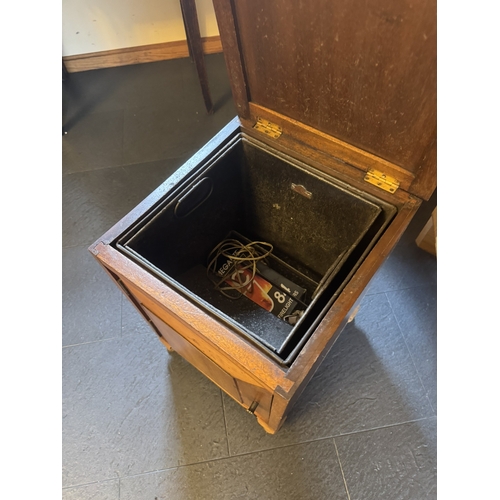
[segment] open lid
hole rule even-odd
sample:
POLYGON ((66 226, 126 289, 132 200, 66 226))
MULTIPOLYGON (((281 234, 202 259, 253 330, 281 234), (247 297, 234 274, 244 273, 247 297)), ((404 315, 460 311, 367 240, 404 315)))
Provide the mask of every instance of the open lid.
POLYGON ((365 171, 375 167, 396 179, 404 190, 427 200, 436 187, 436 0, 213 0, 234 98, 240 119, 247 123, 263 118, 281 126, 285 135, 289 126, 299 132, 302 139, 314 136, 313 144, 365 171))

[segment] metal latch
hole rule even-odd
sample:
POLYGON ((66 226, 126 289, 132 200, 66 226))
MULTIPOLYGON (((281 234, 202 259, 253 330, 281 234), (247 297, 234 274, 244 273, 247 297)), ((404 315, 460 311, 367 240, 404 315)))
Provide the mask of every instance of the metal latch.
POLYGON ((279 138, 282 134, 282 127, 267 120, 258 117, 256 123, 253 128, 275 139, 279 138))
POLYGON ((400 183, 397 179, 377 170, 373 169, 369 169, 366 174, 364 178, 365 181, 378 187, 386 191, 393 193, 400 187, 400 183))
POLYGON ((257 401, 253 401, 249 408, 247 410, 248 412, 253 414, 257 408, 259 404, 259 402, 257 401))

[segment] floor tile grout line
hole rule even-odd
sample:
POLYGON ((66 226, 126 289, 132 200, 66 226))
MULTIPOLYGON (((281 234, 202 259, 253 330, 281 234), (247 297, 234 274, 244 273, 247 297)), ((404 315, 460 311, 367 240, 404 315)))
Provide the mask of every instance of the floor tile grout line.
POLYGON ((68 486, 64 486, 63 485, 62 490, 66 490, 88 486, 105 483, 119 480, 119 475, 118 477, 100 480, 92 481, 88 483, 83 483, 75 485, 68 486))
MULTIPOLYGON (((183 464, 176 466, 133 474, 124 476, 119 476, 123 479, 143 476, 180 469, 182 468, 201 465, 220 461, 253 455, 259 453, 271 452, 277 450, 329 440, 341 437, 350 436, 357 434, 399 426, 437 418, 434 414, 428 417, 424 417, 420 419, 413 420, 377 427, 335 435, 332 435, 314 439, 284 445, 265 449, 263 449, 232 455, 228 457, 220 457, 208 460, 183 464)), ((82 485, 76 485, 71 487, 84 486, 82 485)))
POLYGON ((318 442, 322 441, 326 441, 332 439, 332 436, 328 436, 304 442, 294 443, 276 447, 242 453, 233 455, 229 457, 220 457, 208 460, 184 464, 172 467, 168 467, 164 469, 159 469, 157 470, 144 472, 127 476, 123 476, 123 478, 129 478, 152 474, 174 470, 182 468, 200 465, 231 459, 253 455, 260 453, 270 452, 276 450, 318 442))
POLYGON ((367 292, 365 296, 367 297, 370 296, 378 295, 383 294, 392 293, 404 291, 411 290, 419 288, 434 286, 435 288, 436 284, 431 282, 430 282, 428 283, 427 283, 416 285, 406 287, 402 288, 383 290, 385 291, 372 292, 372 293, 367 292))
POLYGON ((351 500, 350 495, 342 465, 340 458, 340 457, 336 443, 335 438, 332 438, 336 453, 338 461, 341 471, 346 492, 348 499, 349 500, 351 500))
POLYGON ((145 333, 139 333, 135 332, 129 334, 116 336, 102 339, 85 342, 83 342, 75 344, 63 345, 62 348, 63 349, 70 347, 74 347, 92 344, 103 342, 120 339, 125 339, 130 337, 134 337, 138 335, 150 335, 150 333, 149 332, 145 333))
POLYGON ((78 244, 72 245, 62 246, 62 250, 75 248, 79 248, 86 249, 94 242, 87 244, 78 244))
POLYGON ((123 317, 124 301, 124 297, 123 292, 120 297, 120 338, 122 338, 124 337, 123 332, 124 331, 123 324, 123 317))
MULTIPOLYGON (((190 463, 183 464, 167 468, 144 472, 139 473, 126 476, 122 476, 123 479, 144 476, 157 473, 170 471, 188 467, 201 465, 242 457, 263 453, 285 448, 322 441, 328 440, 332 438, 331 436, 323 438, 319 438, 314 440, 290 444, 267 449, 252 451, 234 455, 227 457, 220 457, 208 460, 190 463)), ((76 485, 71 487, 83 486, 81 485, 76 485)))
POLYGON ((223 415, 225 430, 227 447, 228 453, 228 457, 232 457, 231 456, 228 433, 227 428, 227 424, 225 407, 223 393, 221 389, 219 389, 220 391, 222 407, 223 415))
MULTIPOLYGON (((119 476, 118 479, 126 479, 175 470, 187 467, 200 465, 257 454, 257 453, 270 452, 276 450, 334 439, 363 433, 378 430, 429 420, 438 418, 433 415, 428 417, 377 427, 350 432, 342 434, 327 436, 310 440, 264 449, 233 455, 229 457, 220 457, 208 460, 183 464, 176 466, 133 474, 129 475, 119 476)), ((69 489, 116 480, 117 478, 108 478, 106 479, 64 487, 62 489, 69 489)))
POLYGON ((428 395, 428 391, 422 379, 416 363, 413 355, 409 347, 405 336, 401 327, 394 309, 389 297, 386 292, 386 298, 388 302, 392 313, 395 319, 397 325, 406 347, 411 359, 417 375, 424 391, 425 396, 427 400, 432 411, 436 414, 436 410, 430 400, 428 395))
POLYGON ((112 340, 120 339, 123 337, 119 336, 115 336, 117 337, 113 337, 102 339, 84 342, 79 343, 75 344, 64 345, 63 344, 62 349, 73 348, 71 347, 76 347, 104 342, 112 340))
POLYGON ((435 415, 429 415, 429 416, 407 421, 390 424, 364 429, 359 430, 336 435, 329 437, 333 438, 337 438, 346 436, 350 436, 363 433, 372 431, 385 429, 419 422, 435 418, 438 416, 435 415))

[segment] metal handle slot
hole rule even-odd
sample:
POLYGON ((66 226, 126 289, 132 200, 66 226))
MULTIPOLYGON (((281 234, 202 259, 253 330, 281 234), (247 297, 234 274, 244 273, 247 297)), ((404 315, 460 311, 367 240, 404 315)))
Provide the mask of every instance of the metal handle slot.
POLYGON ((199 181, 185 194, 178 200, 174 210, 174 215, 178 218, 184 218, 190 214, 204 203, 209 198, 213 191, 213 182, 211 178, 205 177, 199 181))

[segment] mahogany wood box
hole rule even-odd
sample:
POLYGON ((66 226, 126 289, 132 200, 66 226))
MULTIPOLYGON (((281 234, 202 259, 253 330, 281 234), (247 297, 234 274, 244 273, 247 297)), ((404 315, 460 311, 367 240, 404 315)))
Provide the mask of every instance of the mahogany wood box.
POLYGON ((255 416, 266 432, 275 433, 348 321, 353 318, 365 288, 398 241, 423 199, 427 200, 436 188, 436 0, 350 0, 294 2, 287 0, 213 0, 238 116, 165 182, 89 248, 91 252, 145 318, 166 348, 177 352, 255 416), (267 241, 275 246, 271 266, 306 290, 303 306, 304 313, 295 325, 290 325, 245 298, 233 301, 214 290, 205 269, 211 249, 233 231, 250 240, 267 241))

